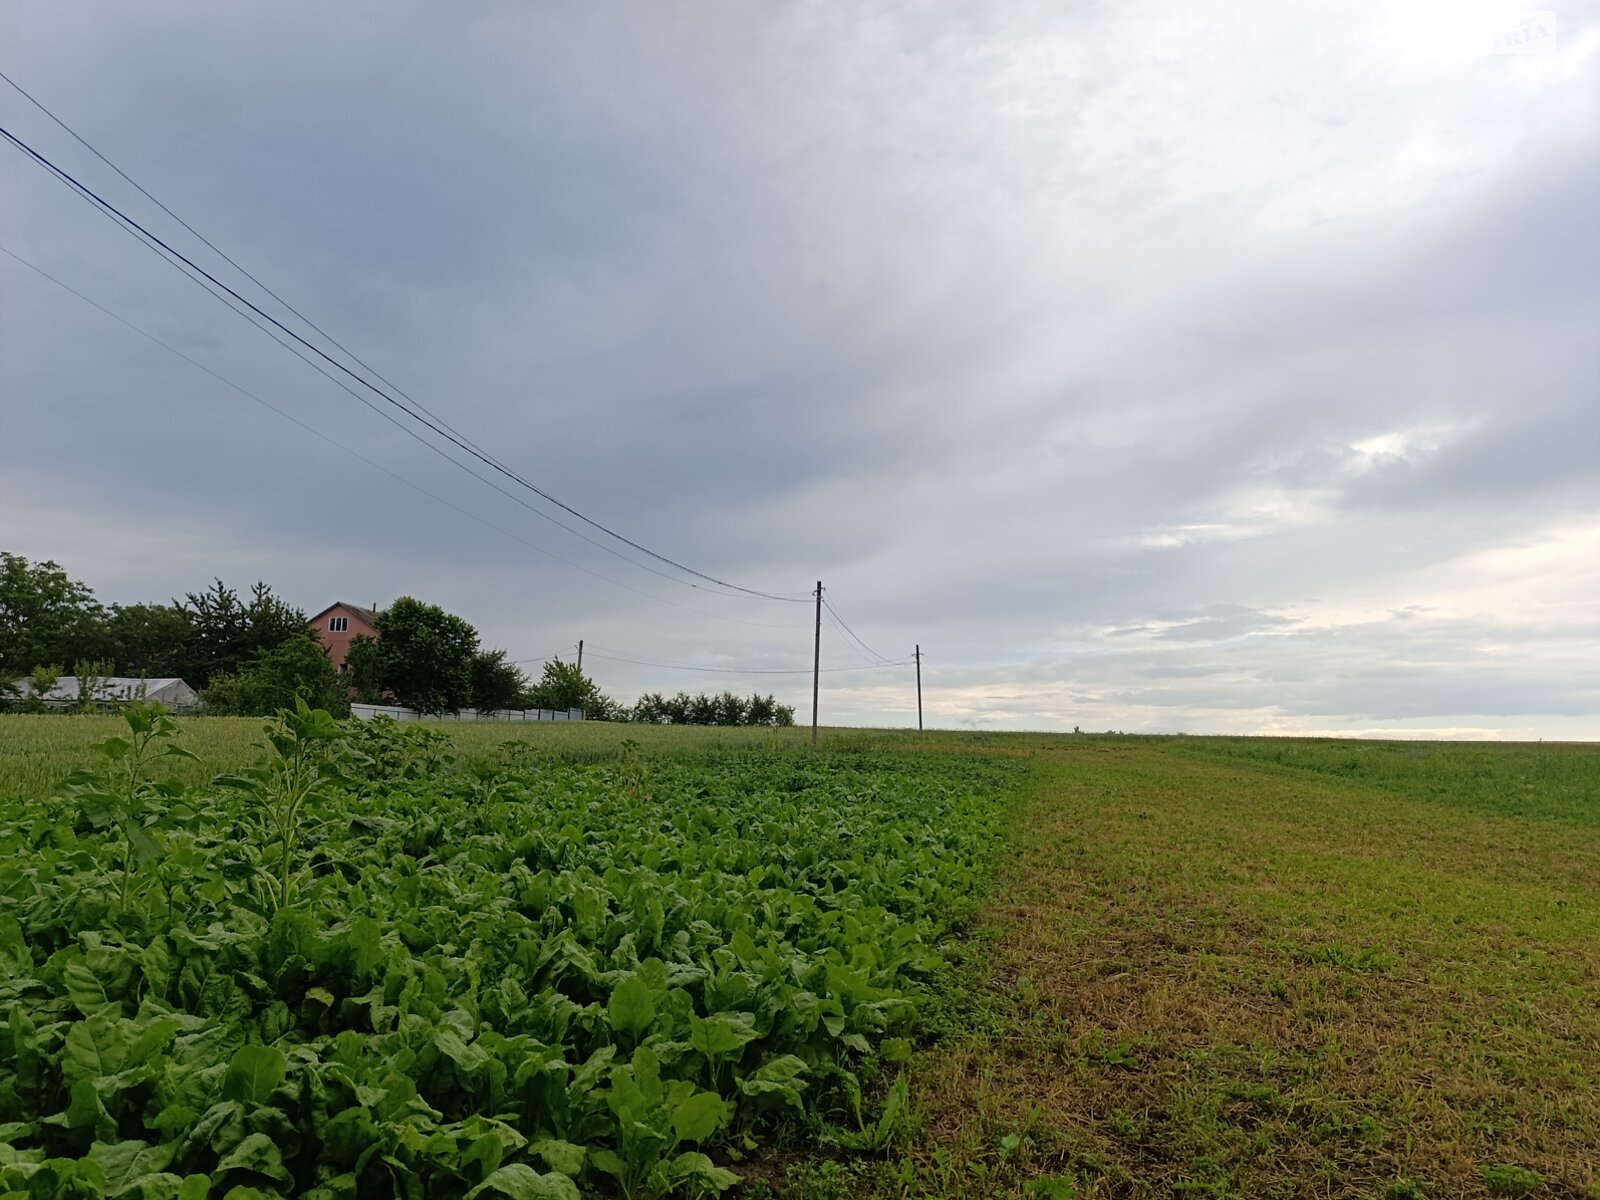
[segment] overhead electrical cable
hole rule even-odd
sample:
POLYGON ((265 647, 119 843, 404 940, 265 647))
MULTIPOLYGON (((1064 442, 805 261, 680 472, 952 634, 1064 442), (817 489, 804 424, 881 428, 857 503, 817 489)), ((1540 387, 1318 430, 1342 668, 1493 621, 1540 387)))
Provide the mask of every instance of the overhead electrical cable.
MULTIPOLYGON (((489 458, 474 446, 450 435, 444 428, 421 417, 382 392, 272 317, 175 250, 62 170, 27 147, 5 129, 0 128, 0 133, 33 157, 86 200, 196 284, 298 357, 374 412, 378 413, 426 447, 535 514, 612 555, 670 581, 712 594, 729 595, 676 577, 635 559, 579 531, 500 487, 393 417, 309 358, 300 349, 289 345, 276 333, 260 322, 264 320, 379 396, 479 460, 562 508, 567 506, 489 458)), ((663 558, 651 551, 643 551, 653 557, 663 558)), ((788 599, 780 596, 768 596, 774 599, 788 599)), ((757 622, 741 622, 758 625, 764 624, 757 622)))
POLYGON ((888 657, 881 654, 866 643, 858 636, 834 607, 832 603, 824 595, 822 602, 825 609, 835 618, 846 633, 872 660, 886 664, 892 661, 888 657))
MULTIPOLYGON (((112 310, 2 244, 1 253, 236 392, 398 482, 487 527, 565 565, 658 602, 693 613, 731 621, 737 619, 693 609, 617 581, 556 554, 440 496, 371 459, 223 375, 112 310)), ((628 656, 590 644, 589 655, 606 661, 664 669, 706 673, 753 675, 804 675, 813 673, 807 668, 761 668, 694 666, 628 656)), ((907 666, 911 660, 888 660, 878 656, 879 660, 860 667, 821 667, 822 673, 845 673, 907 666)), ((575 648, 573 643, 547 654, 511 660, 515 663, 547 662, 575 648)), ((852 631, 825 599, 825 610, 831 624, 859 642, 852 631)))
MULTIPOLYGON (((810 595, 782 594, 745 587, 698 570, 640 544, 574 508, 517 473, 453 431, 418 406, 412 408, 349 367, 233 289, 2 126, 0 135, 124 228, 150 244, 187 277, 201 276, 284 334, 375 395, 496 472, 608 536, 666 565, 732 593, 783 602, 806 603, 810 595)), ((678 583, 704 591, 712 590, 703 584, 668 576, 678 583)), ((642 566, 611 548, 601 546, 613 554, 642 566)), ((439 449, 447 461, 462 465, 439 449)))
MULTIPOLYGON (((381 388, 248 299, 3 127, 1 135, 185 276, 364 405, 461 470, 567 532, 629 563, 679 584, 717 595, 737 595, 805 604, 813 593, 781 593, 745 587, 700 571, 629 538, 560 500, 506 465, 403 390, 299 310, 126 173, 10 77, 0 72, 3 80, 134 189, 246 279, 390 391, 381 388), (300 346, 387 404, 495 472, 617 542, 704 583, 669 575, 577 530, 504 489, 382 409, 302 352, 300 346)), ((778 628, 790 626, 745 621, 684 606, 633 587, 557 555, 417 485, 241 387, 1 246, 3 252, 76 296, 256 402, 418 492, 538 552, 599 579, 685 611, 742 624, 778 628)), ((865 642, 827 599, 823 599, 830 626, 844 634, 851 649, 865 660, 867 666, 823 668, 827 673, 901 667, 913 659, 890 660, 865 642)), ((665 669, 747 674, 808 674, 805 669, 702 667, 630 658, 598 651, 597 658, 665 669)))
MULTIPOLYGON (((657 661, 625 656, 619 652, 610 652, 596 649, 591 642, 586 649, 586 657, 593 657, 608 661, 661 669, 706 673, 749 675, 812 675, 812 668, 757 668, 702 666, 657 661)), ((856 672, 903 666, 904 664, 887 663, 853 667, 820 668, 823 673, 856 672)))
POLYGON ((845 647, 864 662, 876 664, 878 660, 872 658, 849 639, 848 634, 844 626, 828 609, 824 608, 823 615, 830 628, 839 634, 845 647))
MULTIPOLYGON (((408 395, 302 312, 297 309, 257 276, 233 258, 108 158, 54 112, 1 70, 0 78, 101 162, 194 237, 288 311, 355 362, 424 412, 428 410, 408 395)), ((445 427, 457 432, 442 419, 431 413, 445 427)))
POLYGON ((877 652, 871 647, 856 637, 851 627, 825 602, 824 615, 830 626, 844 636, 846 646, 863 661, 877 665, 903 665, 912 661, 914 656, 903 656, 897 659, 891 659, 877 652))
POLYGON ((517 664, 536 662, 542 663, 551 661, 570 650, 575 649, 575 644, 570 644, 544 655, 510 660, 517 664))
MULTIPOLYGON (((744 620, 688 606, 633 586, 566 558, 447 499, 366 456, 222 375, 203 363, 111 310, 10 249, 0 245, 0 252, 138 334, 187 362, 224 385, 400 483, 470 519, 562 564, 595 578, 667 606, 714 619, 758 627, 791 629, 796 626, 744 620)), ((513 500, 528 507, 520 498, 506 493, 513 500)), ((499 488, 492 481, 484 480, 492 487, 499 488)))

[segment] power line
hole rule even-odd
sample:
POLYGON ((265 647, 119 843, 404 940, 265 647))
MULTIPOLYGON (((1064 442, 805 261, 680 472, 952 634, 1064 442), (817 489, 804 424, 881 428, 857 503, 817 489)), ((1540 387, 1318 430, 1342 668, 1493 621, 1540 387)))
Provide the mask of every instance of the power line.
POLYGON ((824 615, 831 627, 843 634, 848 639, 845 644, 860 658, 869 663, 882 666, 899 666, 908 664, 913 661, 913 656, 903 656, 897 659, 891 659, 877 652, 857 637, 828 601, 824 599, 824 615))
MULTIPOLYGON (((613 539, 678 570, 732 592, 777 601, 803 603, 803 598, 748 588, 707 574, 637 543, 564 502, 490 456, 464 437, 457 435, 414 401, 412 408, 350 368, 224 283, 8 130, 0 126, 0 135, 61 181, 124 227, 161 251, 171 264, 191 279, 196 273, 302 346, 392 406, 495 471, 613 539)), ((710 590, 690 580, 674 579, 677 583, 703 590, 710 590)), ((448 461, 461 465, 439 450, 448 461)), ((607 547, 609 552, 627 557, 607 547)))
MULTIPOLYGON (((258 277, 238 262, 130 176, 45 105, 4 72, 0 72, 0 78, 122 179, 198 240, 292 314, 355 362, 424 412, 429 411, 373 368, 342 343, 297 309, 258 277)), ((434 417, 453 432, 457 432, 440 418, 434 417)))
POLYGON ((886 665, 892 661, 878 652, 866 643, 854 632, 825 596, 822 601, 825 608, 836 620, 846 633, 871 659, 886 665))
MULTIPOLYGON (((825 619, 829 622, 830 627, 836 631, 843 637, 845 633, 844 628, 830 612, 824 612, 825 619)), ((845 645, 859 658, 866 662, 874 662, 850 642, 846 640, 845 645)))
MULTIPOLYGON (((698 666, 649 660, 635 657, 628 657, 617 651, 595 650, 591 642, 588 653, 593 657, 609 661, 662 669, 707 673, 750 675, 812 675, 812 668, 783 669, 779 668, 751 668, 698 666)), ((886 663, 855 667, 822 668, 825 673, 855 672, 905 666, 903 663, 886 663)))
MULTIPOLYGON (((683 606, 608 577, 558 555, 459 506, 369 458, 240 385, 105 306, 0 243, 0 252, 92 307, 242 395, 378 471, 469 518, 563 564, 672 607, 724 620, 737 620, 683 606)), ((697 666, 644 659, 592 648, 591 656, 607 661, 653 668, 704 673, 751 675, 803 675, 812 673, 804 668, 787 669, 697 666)), ((846 673, 907 666, 911 659, 890 661, 878 655, 879 660, 860 667, 822 667, 822 673, 846 673)), ((825 599, 825 608, 832 623, 857 642, 861 641, 825 599)), ((548 654, 510 660, 517 664, 550 661, 574 646, 569 644, 548 654)))
MULTIPOLYGON (((524 478, 484 451, 419 402, 396 389, 417 411, 407 408, 316 346, 265 312, 189 259, 70 175, 6 130, 0 128, 0 133, 92 203, 132 232, 136 231, 167 256, 172 256, 260 316, 329 363, 408 415, 491 467, 555 505, 619 541, 629 544, 639 551, 688 573, 735 591, 766 598, 798 601, 799 597, 788 597, 746 588, 697 571, 628 539, 566 504, 524 478), (426 414, 426 418, 419 416, 418 412, 426 414)), ((281 304, 349 357, 385 383, 389 381, 280 297, 272 290, 196 231, 113 163, 12 80, 6 77, 7 82, 71 135, 176 221, 281 304)), ((562 528, 637 566, 653 569, 581 534, 560 522, 554 521, 562 528)), ((700 589, 700 585, 655 571, 674 582, 700 589)), ((175 261, 172 266, 182 270, 175 261)), ((199 285, 199 279, 193 279, 199 285)))
MULTIPOLYGON (((136 333, 180 358, 229 388, 400 483, 470 519, 562 564, 595 578, 670 607, 703 616, 745 625, 788 629, 794 626, 749 621, 687 606, 633 586, 566 558, 441 496, 371 459, 253 392, 234 382, 193 357, 125 318, 1 244, 0 252, 136 333)), ((487 484, 541 516, 547 516, 485 479, 487 484)), ((312 368, 322 371, 314 362, 312 368)))
POLYGON ((544 655, 517 659, 511 661, 517 664, 536 662, 544 663, 555 659, 560 655, 573 648, 573 643, 544 655))
POLYGON ((838 633, 844 646, 863 662, 874 665, 880 665, 884 660, 873 658, 853 641, 846 626, 833 614, 831 610, 825 607, 822 614, 831 629, 838 633))
POLYGON ((838 612, 833 603, 825 596, 822 601, 825 609, 853 642, 872 659, 881 662, 889 662, 888 657, 882 654, 866 643, 853 629, 838 612))
MULTIPOLYGON (((773 600, 803 603, 810 597, 799 594, 788 595, 747 588, 697 570, 637 543, 553 496, 502 463, 396 385, 283 298, 126 173, 10 77, 0 72, 2 79, 154 205, 317 334, 409 403, 401 402, 244 297, 3 127, 0 134, 191 280, 354 397, 465 472, 575 536, 669 580, 705 591, 702 585, 668 575, 606 546, 518 499, 375 406, 249 315, 254 314, 402 413, 493 470, 610 537, 662 563, 731 592, 773 600), (249 310, 243 311, 228 298, 249 310)), ((415 485, 243 389, 75 291, 66 289, 254 400, 398 480, 468 516, 570 566, 663 603, 670 602, 563 559, 415 485)), ((869 665, 861 668, 828 668, 832 672, 902 666, 911 659, 890 660, 865 642, 825 598, 830 624, 842 631, 869 665)), ((738 668, 701 668, 614 658, 671 669, 737 672, 738 668)), ((750 673, 806 673, 755 668, 750 673)), ((701 614, 732 621, 720 614, 701 614)), ((13 254, 24 265, 41 270, 13 254)))

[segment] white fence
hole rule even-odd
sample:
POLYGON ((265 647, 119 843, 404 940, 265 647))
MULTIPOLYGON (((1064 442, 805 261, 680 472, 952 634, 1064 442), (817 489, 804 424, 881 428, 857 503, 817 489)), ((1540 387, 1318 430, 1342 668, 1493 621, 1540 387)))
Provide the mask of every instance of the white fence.
POLYGON ((425 716, 412 709, 397 706, 351 703, 351 716, 365 721, 380 716, 386 716, 401 722, 418 720, 519 722, 526 721, 582 721, 584 716, 581 709, 561 710, 529 709, 521 710, 506 710, 484 713, 471 709, 463 709, 459 713, 434 716, 425 716))

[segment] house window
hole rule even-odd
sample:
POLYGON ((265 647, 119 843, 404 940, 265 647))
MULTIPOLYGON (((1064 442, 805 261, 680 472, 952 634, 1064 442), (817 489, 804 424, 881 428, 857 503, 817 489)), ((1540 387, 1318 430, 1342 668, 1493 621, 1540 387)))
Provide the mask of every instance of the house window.
POLYGON ((344 616, 338 616, 329 618, 329 632, 344 632, 348 631, 348 617, 344 616))

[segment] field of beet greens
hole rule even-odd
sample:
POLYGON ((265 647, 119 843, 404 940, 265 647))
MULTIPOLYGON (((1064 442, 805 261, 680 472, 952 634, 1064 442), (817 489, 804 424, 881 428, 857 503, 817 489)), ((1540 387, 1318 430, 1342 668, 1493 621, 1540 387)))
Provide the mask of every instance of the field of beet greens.
POLYGON ((456 762, 446 739, 419 727, 338 724, 322 712, 291 713, 269 726, 256 765, 202 786, 179 784, 182 731, 158 710, 141 708, 51 800, 0 799, 0 1197, 226 1198, 703 1196, 732 1187, 741 1153, 796 1134, 870 1146, 904 1091, 862 1088, 881 1062, 902 1057, 947 969, 951 939, 976 906, 1005 826, 1009 772, 974 757, 730 749, 677 758, 626 751, 618 761, 576 764, 513 742, 486 760, 456 762))

